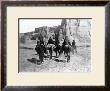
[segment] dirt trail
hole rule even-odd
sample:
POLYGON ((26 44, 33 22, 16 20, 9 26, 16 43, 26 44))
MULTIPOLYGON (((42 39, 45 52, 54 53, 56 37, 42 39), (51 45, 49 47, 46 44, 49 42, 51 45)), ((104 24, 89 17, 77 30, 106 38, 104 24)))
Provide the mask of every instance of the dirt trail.
POLYGON ((43 60, 45 61, 40 65, 37 65, 36 63, 28 61, 27 59, 35 58, 38 59, 38 55, 35 55, 35 51, 34 53, 33 50, 24 51, 27 49, 21 49, 20 53, 22 57, 20 57, 20 62, 19 67, 20 65, 19 69, 20 67, 19 71, 22 72, 90 72, 90 59, 84 57, 80 55, 78 54, 80 53, 71 54, 70 61, 71 62, 66 62, 66 60, 63 54, 57 59, 60 59, 60 62, 59 60, 55 60, 54 56, 51 61, 50 59, 49 61, 49 58, 43 60))
POLYGON ((88 60, 84 60, 84 58, 76 54, 74 55, 72 55, 70 59, 70 62, 66 62, 66 59, 64 59, 64 55, 62 55, 62 59, 63 58, 61 62, 56 61, 58 62, 56 62, 53 58, 53 60, 45 60, 43 64, 39 65, 36 65, 35 67, 35 71, 39 72, 37 71, 44 72, 86 72, 90 71, 90 67, 88 66, 90 66, 89 62, 85 62, 88 60))

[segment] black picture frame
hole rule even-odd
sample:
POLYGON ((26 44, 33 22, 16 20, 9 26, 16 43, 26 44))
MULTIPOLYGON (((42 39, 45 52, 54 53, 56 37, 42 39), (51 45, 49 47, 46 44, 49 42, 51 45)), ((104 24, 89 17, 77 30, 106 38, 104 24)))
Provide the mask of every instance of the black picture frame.
POLYGON ((91 91, 93 90, 100 91, 98 90, 103 91, 107 91, 108 88, 109 90, 110 84, 110 55, 109 57, 110 53, 110 36, 109 38, 110 34, 110 20, 109 22, 110 14, 110 2, 108 1, 2 1, 1 4, 1 11, 2 9, 1 14, 1 65, 2 63, 1 68, 1 87, 3 91, 16 91, 14 90, 19 91, 43 91, 50 90, 48 91, 55 90, 66 90, 83 91, 91 91), (105 8, 105 86, 7 86, 6 83, 6 74, 7 76, 6 70, 6 66, 7 62, 6 58, 7 56, 6 52, 7 42, 6 27, 7 29, 6 21, 7 21, 6 17, 6 13, 8 5, 9 6, 104 6, 105 8))

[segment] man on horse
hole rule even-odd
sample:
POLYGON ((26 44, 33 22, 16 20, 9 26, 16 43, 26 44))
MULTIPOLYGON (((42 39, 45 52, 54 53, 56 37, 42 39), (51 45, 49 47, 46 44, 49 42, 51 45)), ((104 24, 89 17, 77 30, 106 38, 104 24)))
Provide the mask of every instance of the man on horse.
POLYGON ((36 52, 38 53, 41 64, 43 62, 44 54, 44 47, 40 42, 38 39, 37 44, 35 48, 36 52))
MULTIPOLYGON (((69 41, 67 36, 66 36, 62 45, 62 50, 66 50, 64 49, 65 47, 66 46, 70 47, 71 45, 71 43, 69 41)), ((65 53, 64 52, 64 54, 65 54, 65 53)))
POLYGON ((62 45, 61 53, 62 52, 64 51, 64 56, 66 53, 67 59, 67 63, 70 59, 70 54, 71 48, 71 44, 68 39, 68 36, 66 36, 62 45))
POLYGON ((59 43, 60 43, 58 37, 55 37, 55 46, 54 50, 56 54, 56 58, 57 57, 57 53, 61 54, 60 53, 60 51, 61 47, 59 43))

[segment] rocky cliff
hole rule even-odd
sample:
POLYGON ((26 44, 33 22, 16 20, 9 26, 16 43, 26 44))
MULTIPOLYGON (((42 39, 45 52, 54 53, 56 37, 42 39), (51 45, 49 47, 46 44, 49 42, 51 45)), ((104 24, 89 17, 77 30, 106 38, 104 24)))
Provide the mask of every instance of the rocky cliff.
POLYGON ((63 33, 64 36, 68 36, 69 40, 72 41, 73 39, 76 40, 77 43, 90 43, 91 41, 91 36, 90 32, 91 26, 89 20, 88 22, 88 18, 87 20, 83 19, 63 19, 61 25, 63 33))

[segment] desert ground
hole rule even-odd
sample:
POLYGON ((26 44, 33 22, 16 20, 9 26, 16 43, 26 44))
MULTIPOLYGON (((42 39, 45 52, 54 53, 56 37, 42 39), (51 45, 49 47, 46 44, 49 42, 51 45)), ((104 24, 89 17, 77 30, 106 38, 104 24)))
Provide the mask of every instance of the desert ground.
POLYGON ((51 60, 49 58, 45 58, 43 63, 39 65, 35 62, 37 61, 31 61, 32 58, 39 59, 39 58, 34 48, 35 48, 36 44, 36 41, 30 41, 30 42, 23 44, 19 44, 19 72, 90 72, 91 70, 91 47, 89 46, 90 47, 85 46, 81 46, 77 47, 77 53, 71 53, 70 62, 67 62, 65 56, 64 58, 64 54, 62 54, 58 59, 62 60, 60 61, 56 60, 55 55, 55 53, 53 53, 53 56, 51 60))

